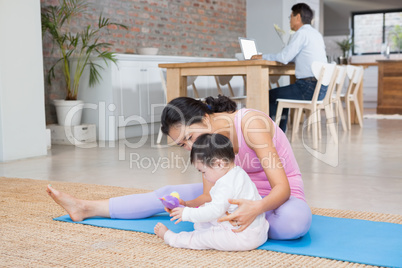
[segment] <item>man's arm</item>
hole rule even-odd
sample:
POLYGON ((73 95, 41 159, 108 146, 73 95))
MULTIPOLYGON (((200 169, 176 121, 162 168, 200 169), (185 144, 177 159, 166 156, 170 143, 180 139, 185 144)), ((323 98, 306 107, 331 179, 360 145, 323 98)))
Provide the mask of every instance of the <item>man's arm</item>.
POLYGON ((284 64, 288 64, 289 62, 293 61, 297 54, 303 49, 304 43, 304 37, 302 33, 298 32, 296 32, 289 43, 286 47, 282 49, 282 51, 276 54, 270 54, 254 55, 250 58, 253 60, 262 59, 272 61, 276 61, 280 62, 284 64))
POLYGON ((251 60, 255 60, 262 59, 262 54, 257 54, 259 55, 253 55, 251 58, 251 60))

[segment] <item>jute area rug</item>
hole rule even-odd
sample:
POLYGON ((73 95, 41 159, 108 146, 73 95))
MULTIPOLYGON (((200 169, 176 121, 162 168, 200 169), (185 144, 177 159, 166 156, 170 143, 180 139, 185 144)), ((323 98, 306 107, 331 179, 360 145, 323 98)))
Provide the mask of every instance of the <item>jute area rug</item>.
MULTIPOLYGON (((207 250, 201 251, 172 248, 154 235, 53 221, 52 218, 66 214, 45 192, 46 185, 50 183, 59 190, 67 192, 77 197, 95 200, 130 194, 147 192, 144 190, 75 183, 41 181, 37 180, 9 178, 0 178, 0 267, 368 267, 364 265, 320 258, 280 253, 263 250, 256 250, 245 252, 221 252, 213 250, 207 250)), ((357 212, 314 208, 313 214, 337 217, 353 218, 396 223, 402 224, 402 216, 373 213, 357 212)))

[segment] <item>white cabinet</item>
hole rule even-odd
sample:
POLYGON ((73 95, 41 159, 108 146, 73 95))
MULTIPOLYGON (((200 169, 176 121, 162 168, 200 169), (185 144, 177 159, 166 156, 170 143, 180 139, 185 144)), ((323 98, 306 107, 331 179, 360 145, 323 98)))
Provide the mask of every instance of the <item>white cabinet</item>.
MULTIPOLYGON (((116 71, 116 78, 119 82, 119 86, 114 90, 117 90, 120 97, 120 108, 119 115, 126 119, 131 116, 135 115, 141 117, 145 122, 160 121, 156 118, 160 118, 162 109, 162 105, 166 103, 164 92, 161 84, 160 73, 157 63, 139 62, 129 62, 119 62, 119 67, 116 71)), ((125 123, 121 120, 119 122, 119 127, 123 127, 138 124, 141 122, 133 118, 133 120, 125 123)))
MULTIPOLYGON (((99 140, 108 141, 114 141, 120 138, 127 138, 144 135, 144 133, 155 134, 158 132, 160 119, 163 108, 166 104, 165 93, 161 81, 160 69, 157 64, 164 63, 205 61, 226 61, 235 59, 211 58, 183 57, 165 56, 147 56, 139 55, 117 54, 117 66, 111 62, 108 66, 102 61, 97 62, 105 67, 100 72, 102 79, 100 83, 93 87, 88 87, 88 69, 83 75, 80 85, 79 94, 78 98, 82 100, 86 103, 83 113, 83 118, 82 123, 87 124, 96 124, 98 135, 99 140), (147 128, 146 132, 143 128, 147 128)), ((195 83, 199 92, 202 97, 213 95, 217 95, 217 91, 215 81, 213 77, 198 77, 195 83)), ((243 81, 241 77, 235 77, 231 82, 233 88, 239 95, 243 95, 243 81)), ((188 96, 194 96, 190 86, 188 96)))

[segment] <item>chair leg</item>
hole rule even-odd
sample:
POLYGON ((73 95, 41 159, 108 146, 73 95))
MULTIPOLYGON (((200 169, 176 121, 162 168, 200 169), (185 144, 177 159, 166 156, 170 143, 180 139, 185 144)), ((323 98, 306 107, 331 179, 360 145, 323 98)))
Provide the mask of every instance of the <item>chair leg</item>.
POLYGON ((317 131, 318 131, 317 127, 318 115, 318 111, 316 110, 312 110, 312 113, 310 117, 312 120, 312 124, 313 140, 313 144, 312 148, 315 149, 319 148, 318 147, 318 135, 317 131))
POLYGON ((299 109, 295 109, 295 114, 293 120, 292 138, 292 142, 293 142, 298 131, 300 123, 300 121, 303 110, 302 108, 297 108, 299 109))
POLYGON ((228 84, 227 83, 231 97, 235 97, 232 86, 231 85, 229 81, 228 84))
POLYGON ((192 82, 192 86, 195 98, 199 99, 200 97, 197 89, 194 82, 193 84, 192 82))
POLYGON ((306 115, 308 123, 307 130, 310 131, 312 122, 310 121, 312 120, 311 115, 311 111, 309 110, 305 110, 306 115))
POLYGON ((245 102, 244 104, 243 100, 237 99, 235 100, 233 100, 236 104, 239 110, 240 109, 242 108, 245 107, 245 102))
POLYGON ((298 132, 300 125, 301 118, 303 114, 303 109, 301 108, 297 109, 299 110, 299 112, 297 115, 296 113, 294 119, 296 122, 295 127, 295 131, 298 132))
POLYGON ((363 121, 362 116, 360 109, 359 104, 357 99, 353 99, 353 102, 355 107, 356 113, 359 123, 359 124, 362 129, 363 125, 363 121))
POLYGON ((338 138, 335 125, 336 122, 331 107, 325 106, 325 110, 327 122, 327 124, 330 130, 330 132, 334 140, 335 144, 338 144, 338 138))
POLYGON ((318 134, 318 138, 320 141, 322 137, 321 122, 321 111, 319 108, 317 111, 317 126, 318 134))
POLYGON ((217 86, 218 94, 223 95, 222 89, 221 88, 219 84, 218 77, 216 76, 214 76, 215 80, 217 86))
POLYGON ((278 102, 277 111, 275 119, 276 126, 277 125, 279 126, 280 125, 281 117, 283 109, 282 104, 281 102, 278 102))
POLYGON ((347 98, 345 101, 346 105, 346 109, 348 118, 348 129, 351 130, 351 115, 350 106, 350 102, 347 98))
POLYGON ((340 121, 339 117, 338 108, 338 102, 336 101, 332 101, 334 102, 330 102, 331 108, 332 111, 336 121, 335 121, 337 125, 339 125, 339 121, 340 121))
POLYGON ((336 105, 337 105, 337 111, 339 114, 340 119, 342 126, 343 130, 346 131, 347 131, 347 127, 346 125, 344 111, 342 105, 342 103, 339 99, 336 105))
POLYGON ((161 141, 163 134, 161 129, 160 128, 157 139, 157 144, 160 144, 161 142, 161 141))

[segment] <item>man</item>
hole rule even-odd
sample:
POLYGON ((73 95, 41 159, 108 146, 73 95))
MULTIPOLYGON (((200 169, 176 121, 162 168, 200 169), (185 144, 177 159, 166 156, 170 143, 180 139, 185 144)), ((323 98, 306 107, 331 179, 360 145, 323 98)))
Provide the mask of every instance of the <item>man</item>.
MULTIPOLYGON (((293 5, 290 17, 290 27, 295 33, 287 46, 279 54, 271 54, 255 55, 250 59, 261 59, 280 62, 285 64, 295 61, 295 69, 296 83, 290 85, 273 89, 269 91, 270 109, 270 114, 271 118, 275 117, 277 108, 277 99, 290 99, 311 100, 313 95, 317 80, 315 79, 311 69, 311 65, 313 61, 317 61, 327 63, 324 41, 322 35, 310 25, 313 18, 313 12, 307 4, 301 3, 293 5)), ((284 109, 280 125, 280 127, 285 133, 288 117, 288 109, 284 109)), ((324 99, 327 88, 322 86, 319 96, 319 100, 324 99)))

